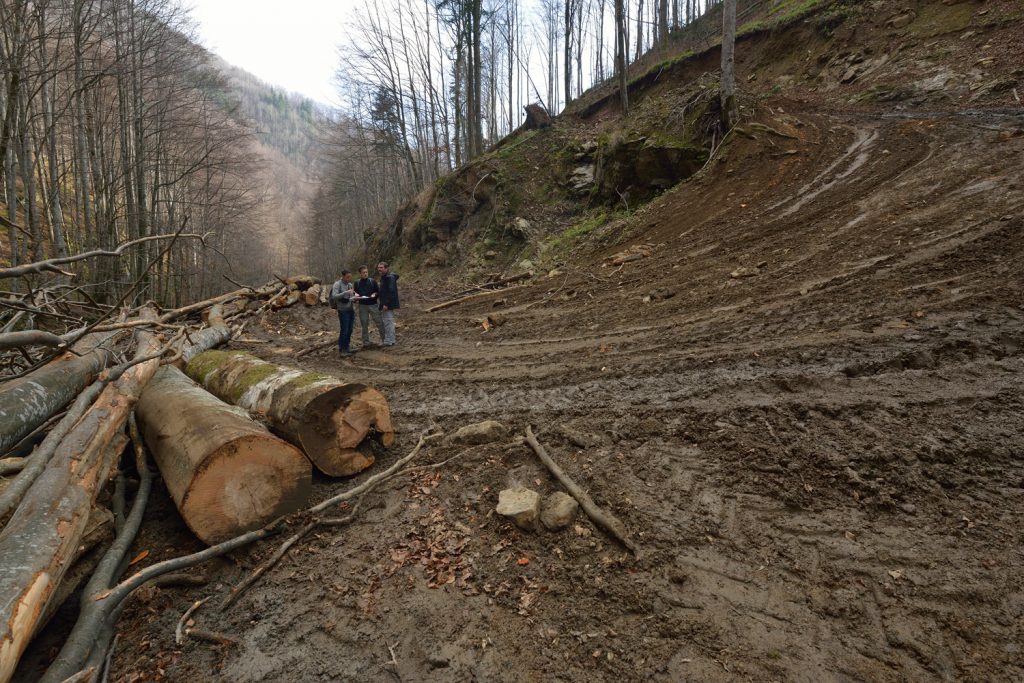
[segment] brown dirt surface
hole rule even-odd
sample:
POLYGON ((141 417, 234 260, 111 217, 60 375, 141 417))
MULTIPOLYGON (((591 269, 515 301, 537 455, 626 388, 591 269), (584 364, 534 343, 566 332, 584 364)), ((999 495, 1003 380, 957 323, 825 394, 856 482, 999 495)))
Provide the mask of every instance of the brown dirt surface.
MULTIPOLYGON (((413 464, 448 463, 396 479, 369 495, 351 526, 316 531, 226 612, 216 607, 227 591, 278 546, 274 540, 196 570, 211 578, 205 587, 148 589, 131 602, 122 619, 111 679, 117 681, 784 681, 1021 681, 1024 673, 1024 113, 1003 98, 974 109, 968 85, 956 101, 893 105, 846 102, 850 92, 813 85, 760 102, 757 119, 785 136, 755 128, 730 140, 699 175, 634 212, 607 246, 569 252, 564 264, 525 285, 431 314, 424 311, 460 289, 414 273, 404 273, 398 346, 368 348, 342 360, 330 349, 295 359, 296 352, 334 335, 338 323, 328 308, 290 308, 249 324, 236 346, 269 359, 372 384, 389 397, 399 438, 369 471, 347 481, 316 480, 313 497, 320 501, 391 465, 432 425, 449 432, 491 418, 510 427, 511 438, 484 446, 433 444, 413 464), (565 471, 626 524, 642 551, 633 557, 582 516, 566 532, 524 531, 493 513, 501 489, 520 484, 547 495, 560 487, 518 437, 529 423, 565 471), (174 640, 174 625, 193 601, 207 597, 195 625, 239 640, 236 646, 174 640), (618 266, 602 265, 628 248, 644 256, 618 266)), ((201 548, 158 489, 137 545, 144 565, 201 548)), ((955 45, 1019 45, 1020 33, 1006 22, 987 29, 977 19, 1013 10, 1013 2, 941 4, 971 10, 970 37, 955 45)), ((933 50, 931 3, 917 2, 907 50, 933 50)))
MULTIPOLYGON (((635 559, 582 517, 567 532, 524 532, 493 514, 499 489, 519 483, 546 494, 559 488, 527 447, 513 441, 470 447, 435 445, 423 453, 420 464, 459 458, 439 468, 423 470, 373 494, 351 527, 317 533, 225 613, 206 605, 195 616, 199 626, 239 638, 238 648, 173 642, 174 623, 194 599, 223 592, 276 546, 271 542, 215 567, 206 589, 157 589, 129 607, 115 663, 116 680, 213 680, 1020 680, 1024 596, 1021 579, 1024 484, 1024 354, 1024 188, 1018 175, 1024 155, 1021 114, 996 112, 937 115, 793 114, 800 140, 769 174, 758 141, 737 143, 709 173, 648 206, 639 243, 655 243, 652 255, 614 269, 600 263, 627 243, 517 289, 430 315, 422 310, 446 297, 423 283, 405 289, 398 345, 338 360, 330 349, 297 364, 377 386, 390 397, 400 438, 373 470, 392 463, 432 423, 448 432, 483 419, 498 419, 520 434, 529 422, 569 474, 626 523, 643 551, 635 559), (505 322, 485 332, 480 320, 497 311, 505 322)), ((247 328, 250 350, 285 363, 336 325, 328 309, 292 308, 247 328)), ((195 547, 183 527, 172 537, 141 538, 153 561, 195 547)), ((355 483, 320 480, 318 498, 355 483)), ((166 503, 150 516, 174 516, 166 503)))

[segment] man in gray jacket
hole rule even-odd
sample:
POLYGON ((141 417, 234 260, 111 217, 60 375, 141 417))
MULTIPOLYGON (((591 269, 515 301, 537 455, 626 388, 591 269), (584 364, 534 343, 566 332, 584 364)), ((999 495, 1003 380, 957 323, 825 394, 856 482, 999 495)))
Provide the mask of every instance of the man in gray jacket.
POLYGON ((343 356, 351 356, 350 343, 355 321, 355 312, 353 306, 352 299, 355 294, 352 282, 352 273, 348 270, 343 270, 341 279, 333 284, 329 298, 329 305, 337 310, 338 314, 340 327, 338 343, 339 353, 343 356))

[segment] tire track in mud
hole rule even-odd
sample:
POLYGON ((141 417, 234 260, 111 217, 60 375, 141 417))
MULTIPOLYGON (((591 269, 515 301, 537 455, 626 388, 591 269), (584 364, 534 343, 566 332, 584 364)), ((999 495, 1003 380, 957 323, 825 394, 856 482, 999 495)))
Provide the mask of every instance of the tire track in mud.
MULTIPOLYGON (((369 524, 354 530, 349 553, 326 546, 332 573, 373 593, 373 616, 343 612, 356 637, 315 639, 371 678, 381 670, 365 639, 401 643, 407 656, 426 662, 433 646, 452 660, 445 669, 409 663, 403 674, 447 680, 504 679, 508 673, 593 680, 1010 680, 1024 676, 1018 657, 1024 597, 1019 588, 1024 504, 1024 254, 1019 222, 1024 190, 1015 178, 1024 144, 1013 137, 993 159, 987 130, 959 117, 858 117, 810 117, 818 131, 836 127, 850 133, 809 144, 787 176, 716 177, 722 200, 702 210, 695 198, 703 188, 682 187, 658 201, 662 248, 612 278, 591 262, 567 264, 568 274, 510 293, 505 324, 485 334, 477 322, 493 309, 481 302, 433 316, 422 312, 415 288, 408 289, 397 348, 360 352, 352 363, 324 356, 305 359, 305 365, 376 385, 390 397, 399 428, 407 437, 434 421, 449 431, 470 422, 499 418, 518 432, 530 421, 567 472, 633 529, 645 553, 632 562, 586 525, 558 536, 520 533, 492 516, 494 491, 516 482, 550 490, 547 474, 520 445, 495 443, 438 483, 416 489, 415 505, 396 492, 379 512, 395 529, 369 524), (406 539, 425 533, 420 515, 431 505, 472 532, 464 551, 486 596, 424 589, 414 573, 391 575, 379 568, 406 539), (656 288, 671 288, 675 296, 644 305, 641 298, 656 288), (750 278, 730 277, 734 269, 768 262, 750 278), (583 449, 562 432, 563 425, 593 441, 583 449), (750 202, 770 195, 783 199, 765 208, 750 202)), ((315 593, 281 606, 281 587, 254 595, 257 607, 286 611, 275 625, 286 632, 323 606, 315 593)), ((267 631, 253 642, 285 658, 303 638, 267 631)), ((982 120, 995 126, 1018 125, 1019 117, 996 114, 982 120)), ((331 316, 317 311, 307 326, 334 325, 331 316)), ((368 608, 350 587, 344 599, 368 608)))

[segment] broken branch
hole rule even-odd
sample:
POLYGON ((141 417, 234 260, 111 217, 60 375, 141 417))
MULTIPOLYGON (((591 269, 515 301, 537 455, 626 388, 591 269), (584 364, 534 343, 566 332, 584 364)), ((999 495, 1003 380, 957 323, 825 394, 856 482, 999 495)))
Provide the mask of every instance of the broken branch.
POLYGON ((579 503, 581 507, 591 520, 598 526, 603 529, 636 555, 639 549, 630 538, 627 530, 622 522, 612 514, 600 508, 586 492, 555 463, 546 450, 535 437, 531 427, 527 424, 526 433, 526 441, 549 470, 579 503))

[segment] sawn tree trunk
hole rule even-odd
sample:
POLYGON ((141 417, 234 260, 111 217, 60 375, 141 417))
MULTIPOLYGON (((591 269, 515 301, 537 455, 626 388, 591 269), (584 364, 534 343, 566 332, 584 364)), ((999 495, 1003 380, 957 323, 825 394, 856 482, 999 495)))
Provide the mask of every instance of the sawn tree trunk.
POLYGON ((372 455, 362 453, 356 448, 370 435, 387 447, 393 442, 394 436, 387 399, 379 391, 365 384, 348 384, 334 377, 287 368, 263 361, 243 352, 206 351, 192 359, 186 369, 187 374, 216 396, 266 420, 273 429, 294 444, 300 446, 316 467, 329 476, 347 476, 363 470, 373 463, 372 455))
POLYGON ((260 527, 279 516, 298 510, 307 502, 311 487, 311 465, 301 451, 271 434, 239 408, 225 404, 193 382, 175 367, 163 366, 144 390, 136 410, 145 441, 159 468, 174 501, 187 524, 200 539, 211 545, 260 527))

